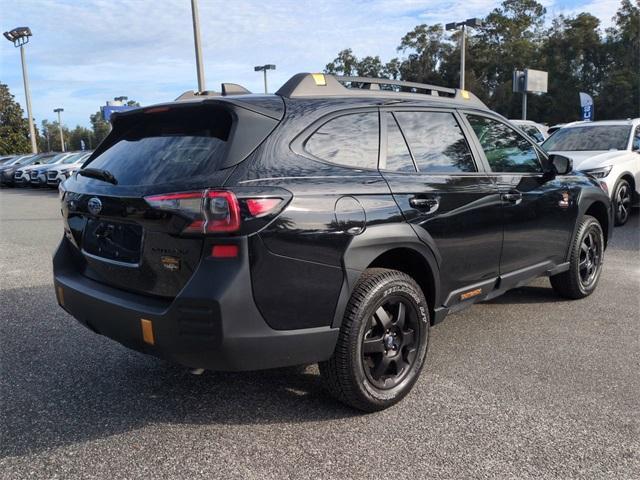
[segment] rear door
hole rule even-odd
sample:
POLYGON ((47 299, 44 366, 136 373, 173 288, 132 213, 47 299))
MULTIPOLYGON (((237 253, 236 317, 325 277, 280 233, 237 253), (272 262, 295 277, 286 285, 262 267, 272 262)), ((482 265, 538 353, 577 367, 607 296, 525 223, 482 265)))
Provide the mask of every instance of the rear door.
POLYGON ((465 130, 457 113, 447 109, 382 109, 383 127, 380 169, 405 217, 422 240, 430 246, 439 260, 442 289, 445 293, 452 292, 444 303, 449 307, 467 298, 480 298, 492 289, 497 279, 502 238, 501 204, 495 182, 487 175, 481 162, 465 136, 465 130))
POLYGON ((553 176, 544 173, 543 162, 547 160, 531 141, 499 118, 481 113, 469 113, 465 117, 474 133, 474 140, 482 151, 491 170, 491 175, 499 189, 503 205, 504 225, 504 239, 500 264, 501 276, 525 277, 541 273, 551 266, 564 262, 571 236, 578 212, 577 197, 580 189, 572 185, 570 176, 553 176))

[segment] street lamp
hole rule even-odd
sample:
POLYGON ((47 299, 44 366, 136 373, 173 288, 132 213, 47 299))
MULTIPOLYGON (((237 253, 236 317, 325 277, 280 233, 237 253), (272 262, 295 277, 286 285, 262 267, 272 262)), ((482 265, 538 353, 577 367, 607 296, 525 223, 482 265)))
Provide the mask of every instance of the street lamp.
POLYGON ((259 72, 257 71, 262 71, 264 75, 264 93, 266 94, 268 93, 267 82, 267 70, 274 70, 276 69, 276 65, 270 64, 265 64, 267 65, 257 66, 254 67, 254 71, 259 72))
POLYGON ((477 18, 472 18, 466 20, 462 22, 455 22, 446 24, 445 31, 455 30, 461 27, 461 34, 460 47, 461 51, 460 74, 460 89, 465 90, 465 57, 466 35, 466 27, 478 28, 482 26, 482 21, 477 18))
POLYGON ((60 136, 61 146, 61 151, 65 153, 65 147, 63 135, 63 131, 61 121, 61 113, 65 110, 62 108, 57 108, 53 110, 58 116, 58 123, 60 136))
POLYGON ((16 48, 20 48, 21 59, 27 111, 32 153, 37 153, 37 147, 34 124, 31 106, 31 100, 28 75, 25 56, 24 45, 29 42, 29 37, 31 37, 32 33, 29 27, 17 27, 10 31, 4 33, 5 38, 13 43, 16 48))
POLYGON ((202 53, 200 35, 198 4, 197 0, 191 0, 192 11, 192 15, 194 38, 198 84, 198 91, 203 92, 206 90, 205 85, 205 80, 204 69, 202 61, 202 53))

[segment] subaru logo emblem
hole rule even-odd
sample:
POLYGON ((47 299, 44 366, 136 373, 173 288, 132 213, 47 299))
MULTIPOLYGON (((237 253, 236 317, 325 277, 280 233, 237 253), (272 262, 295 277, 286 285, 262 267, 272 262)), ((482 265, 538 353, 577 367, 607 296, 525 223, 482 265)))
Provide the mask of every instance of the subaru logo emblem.
POLYGON ((88 202, 87 206, 90 213, 94 215, 98 215, 101 212, 102 208, 102 203, 99 198, 95 197, 92 197, 88 202))

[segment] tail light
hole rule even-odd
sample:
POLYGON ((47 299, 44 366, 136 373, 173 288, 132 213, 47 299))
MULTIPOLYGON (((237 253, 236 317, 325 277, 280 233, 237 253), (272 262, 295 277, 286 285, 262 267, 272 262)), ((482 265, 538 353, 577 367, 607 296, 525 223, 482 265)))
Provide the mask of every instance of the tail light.
POLYGON ((233 192, 224 190, 206 190, 202 191, 171 193, 144 197, 146 201, 153 209, 174 212, 188 219, 189 223, 181 232, 186 233, 199 234, 218 233, 232 233, 241 230, 242 220, 264 217, 277 212, 283 205, 283 199, 274 197, 238 198, 233 192))

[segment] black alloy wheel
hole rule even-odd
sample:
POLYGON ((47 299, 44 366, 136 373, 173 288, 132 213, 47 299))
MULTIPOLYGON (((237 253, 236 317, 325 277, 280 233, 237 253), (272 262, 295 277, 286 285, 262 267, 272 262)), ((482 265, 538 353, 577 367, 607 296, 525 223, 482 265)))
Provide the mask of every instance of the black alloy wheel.
POLYGON ((420 340, 419 332, 421 327, 415 307, 399 297, 389 297, 379 306, 369 320, 369 327, 362 339, 362 355, 364 371, 369 381, 379 389, 388 389, 394 387, 400 383, 406 376, 415 362, 420 340))
POLYGON ((578 265, 581 284, 585 289, 589 289, 598 277, 602 264, 602 245, 599 239, 600 232, 592 225, 582 239, 579 256, 579 263, 578 265))
POLYGON ((364 272, 353 291, 345 312, 333 357, 319 364, 321 374, 329 392, 340 401, 357 409, 368 412, 378 411, 389 407, 398 402, 408 394, 417 380, 426 358, 430 322, 428 305, 421 289, 413 278, 402 272, 390 269, 372 268, 364 272))
POLYGON ((565 298, 578 299, 588 296, 595 290, 602 272, 605 244, 602 226, 593 216, 585 215, 579 225, 571 247, 568 270, 550 277, 551 284, 556 293, 565 298))
POLYGON ((619 226, 624 225, 628 220, 632 202, 632 190, 630 184, 625 180, 620 180, 614 190, 613 200, 615 212, 615 224, 619 226))

